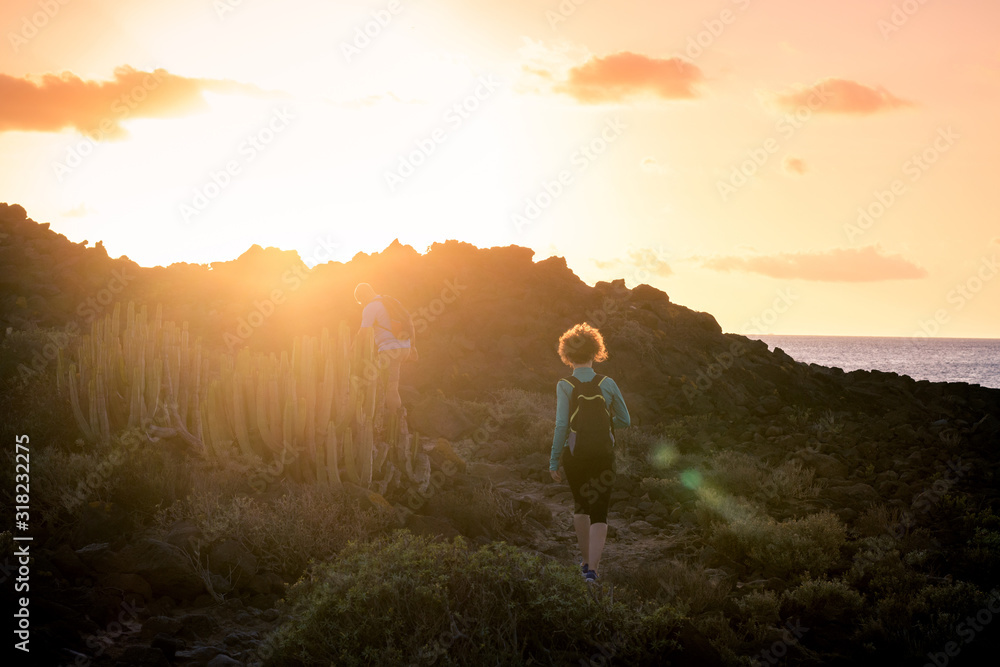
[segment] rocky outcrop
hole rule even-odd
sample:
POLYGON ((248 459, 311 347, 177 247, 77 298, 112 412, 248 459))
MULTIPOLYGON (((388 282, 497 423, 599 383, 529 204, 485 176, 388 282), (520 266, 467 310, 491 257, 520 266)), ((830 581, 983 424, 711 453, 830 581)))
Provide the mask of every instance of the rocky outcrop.
POLYGON ((549 393, 556 379, 567 372, 555 353, 558 335, 577 322, 586 321, 602 328, 611 354, 601 371, 616 377, 638 423, 653 423, 676 415, 713 412, 739 417, 772 415, 788 405, 884 413, 903 410, 948 418, 966 406, 986 412, 985 405, 997 406, 999 392, 961 384, 948 385, 919 382, 891 373, 840 370, 799 363, 779 350, 769 351, 765 343, 723 332, 713 316, 673 303, 665 292, 644 284, 628 289, 623 280, 585 285, 558 256, 535 262, 532 249, 514 246, 482 249, 457 241, 433 244, 424 255, 396 242, 379 254, 357 254, 349 263, 331 262, 308 269, 295 252, 254 246, 236 260, 203 265, 180 264, 142 269, 126 258, 110 259, 102 246, 84 247, 27 218, 22 207, 0 204, 0 267, 0 330, 33 324, 83 332, 113 299, 163 306, 165 320, 186 321, 209 348, 249 347, 266 351, 289 349, 293 335, 315 334, 344 320, 356 328, 361 311, 353 299, 354 284, 364 281, 400 299, 413 313, 421 361, 403 366, 403 392, 418 432, 458 440, 473 427, 465 416, 449 408, 446 398, 478 398, 505 386, 549 393))

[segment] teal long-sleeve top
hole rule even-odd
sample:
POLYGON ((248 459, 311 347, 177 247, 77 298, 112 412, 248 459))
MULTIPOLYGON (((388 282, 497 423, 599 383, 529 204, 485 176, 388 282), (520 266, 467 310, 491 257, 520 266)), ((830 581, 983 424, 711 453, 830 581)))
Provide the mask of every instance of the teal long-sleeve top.
MULTIPOLYGON (((569 405, 573 387, 566 379, 561 379, 557 384, 557 402, 555 428, 550 458, 550 470, 558 470, 559 460, 569 434, 569 405)), ((606 403, 612 410, 613 423, 615 428, 623 428, 630 426, 630 417, 622 395, 615 382, 609 376, 600 385, 606 403)), ((596 371, 589 367, 580 367, 573 370, 573 376, 584 382, 592 380, 596 376, 596 371)))

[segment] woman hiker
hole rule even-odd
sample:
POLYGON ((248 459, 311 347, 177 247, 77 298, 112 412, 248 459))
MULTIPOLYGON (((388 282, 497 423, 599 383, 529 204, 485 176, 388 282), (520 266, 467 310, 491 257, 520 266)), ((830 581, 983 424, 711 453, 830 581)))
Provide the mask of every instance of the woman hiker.
POLYGON ((614 429, 630 426, 630 417, 620 390, 611 378, 599 375, 593 369, 593 363, 605 361, 608 357, 602 336, 598 330, 585 323, 576 325, 560 336, 558 352, 562 361, 573 368, 572 375, 557 382, 557 403, 555 427, 549 469, 554 481, 561 482, 559 469, 560 455, 574 502, 574 525, 582 557, 581 570, 589 583, 596 580, 607 533, 607 515, 614 477, 614 429))

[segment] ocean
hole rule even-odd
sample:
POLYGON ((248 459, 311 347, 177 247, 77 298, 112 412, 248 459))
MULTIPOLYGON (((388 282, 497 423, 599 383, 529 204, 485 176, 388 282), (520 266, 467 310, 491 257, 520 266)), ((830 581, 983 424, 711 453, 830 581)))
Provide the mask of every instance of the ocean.
POLYGON ((928 380, 936 382, 965 382, 1000 389, 1000 339, 819 336, 791 335, 751 335, 747 337, 764 341, 770 349, 780 348, 797 361, 842 368, 845 372, 860 369, 893 372, 909 376, 916 380, 928 380))

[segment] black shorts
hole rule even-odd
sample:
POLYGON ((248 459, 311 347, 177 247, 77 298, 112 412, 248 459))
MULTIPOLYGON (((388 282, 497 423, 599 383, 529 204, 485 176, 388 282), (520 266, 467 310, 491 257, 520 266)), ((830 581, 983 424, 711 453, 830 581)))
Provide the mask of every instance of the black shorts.
POLYGON ((575 457, 567 451, 562 460, 574 501, 574 514, 585 514, 590 516, 591 523, 607 523, 607 516, 612 489, 615 479, 613 454, 583 459, 575 457))

